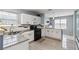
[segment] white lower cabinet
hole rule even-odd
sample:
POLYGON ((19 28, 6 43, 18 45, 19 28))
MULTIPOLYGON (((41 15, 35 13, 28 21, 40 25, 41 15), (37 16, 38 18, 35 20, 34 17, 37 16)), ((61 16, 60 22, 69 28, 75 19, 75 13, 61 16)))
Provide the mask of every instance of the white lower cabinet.
POLYGON ((50 31, 49 29, 45 29, 45 33, 46 32, 45 34, 48 38, 50 34, 49 30, 50 31))
POLYGON ((43 36, 49 37, 61 40, 61 30, 55 29, 42 29, 42 36, 43 36))
POLYGON ((34 40, 34 31, 27 31, 29 32, 25 32, 21 35, 26 39, 29 39, 29 43, 30 42, 34 40))
POLYGON ((26 40, 25 42, 19 43, 13 46, 5 48, 4 50, 28 50, 29 48, 29 44, 26 40))
POLYGON ((41 29, 41 37, 45 36, 45 29, 41 29))
POLYGON ((17 38, 18 34, 14 35, 4 35, 3 40, 3 48, 5 48, 6 47, 14 44, 17 43, 18 39, 17 38))
MULTIPOLYGON (((29 49, 29 42, 30 42, 34 40, 34 31, 33 30, 32 31, 28 31, 21 34, 19 34, 19 37, 18 40, 16 40, 13 38, 16 41, 12 41, 12 39, 10 40, 10 38, 9 39, 7 37, 4 37, 8 39, 5 39, 3 44, 5 45, 3 46, 4 47, 4 50, 28 50, 29 49), (28 41, 25 41, 17 44, 18 40, 20 41, 22 41, 23 38, 24 40, 28 40, 28 41), (6 45, 7 43, 10 43, 10 44, 6 45), (12 41, 12 43, 10 43, 12 41), (8 46, 10 46, 9 48, 8 46), (7 48, 6 48, 7 47, 7 48)), ((17 39, 17 38, 16 38, 17 39)))

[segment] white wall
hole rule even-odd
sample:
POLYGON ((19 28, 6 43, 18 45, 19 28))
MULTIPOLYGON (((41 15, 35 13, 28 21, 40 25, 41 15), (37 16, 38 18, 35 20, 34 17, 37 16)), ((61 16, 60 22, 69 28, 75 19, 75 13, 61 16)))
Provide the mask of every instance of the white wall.
POLYGON ((54 15, 52 12, 48 13, 45 13, 45 17, 53 17, 53 14, 55 18, 56 17, 64 16, 73 15, 75 10, 71 9, 72 10, 68 9, 64 10, 60 9, 62 10, 54 11, 54 15))

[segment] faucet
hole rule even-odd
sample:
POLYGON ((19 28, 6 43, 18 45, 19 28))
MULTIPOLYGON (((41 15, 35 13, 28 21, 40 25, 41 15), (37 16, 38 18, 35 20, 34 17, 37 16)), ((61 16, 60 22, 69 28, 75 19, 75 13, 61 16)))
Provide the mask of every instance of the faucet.
POLYGON ((13 24, 11 24, 10 30, 10 34, 14 33, 13 32, 13 24))

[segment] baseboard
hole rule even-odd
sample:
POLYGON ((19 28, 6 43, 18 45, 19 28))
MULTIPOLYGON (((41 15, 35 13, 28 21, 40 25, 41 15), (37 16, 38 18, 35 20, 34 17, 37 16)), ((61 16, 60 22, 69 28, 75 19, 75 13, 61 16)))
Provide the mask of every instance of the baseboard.
MULTIPOLYGON (((47 38, 56 40, 61 41, 61 39, 54 38, 46 36, 44 37, 47 38)), ((44 38, 43 36, 42 38, 44 38)))

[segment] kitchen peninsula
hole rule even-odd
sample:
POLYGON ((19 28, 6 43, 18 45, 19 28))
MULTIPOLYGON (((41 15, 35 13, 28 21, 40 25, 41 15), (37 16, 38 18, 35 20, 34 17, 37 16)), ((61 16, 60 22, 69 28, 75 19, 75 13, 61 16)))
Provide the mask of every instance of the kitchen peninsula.
POLYGON ((29 28, 17 27, 17 28, 13 28, 12 32, 10 32, 9 30, 8 31, 0 30, 0 48, 2 50, 4 49, 4 50, 13 50, 14 49, 14 50, 28 50, 29 49, 29 42, 34 40, 34 31, 29 29, 29 28), (26 33, 28 33, 26 34, 26 33), (27 37, 26 36, 27 36, 27 37), (26 37, 26 38, 25 38, 26 37))

